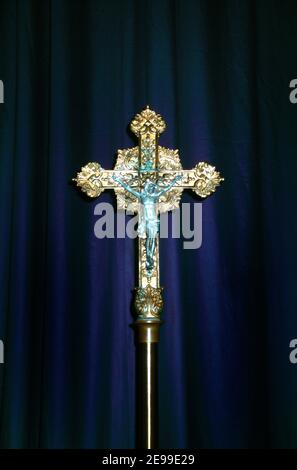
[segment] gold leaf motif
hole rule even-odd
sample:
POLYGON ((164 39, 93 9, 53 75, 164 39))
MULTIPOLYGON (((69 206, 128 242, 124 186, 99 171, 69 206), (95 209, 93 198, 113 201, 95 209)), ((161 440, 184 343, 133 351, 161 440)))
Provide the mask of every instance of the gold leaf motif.
POLYGON ((163 307, 162 290, 160 287, 156 288, 149 285, 148 284, 145 288, 141 287, 136 288, 135 307, 137 312, 138 318, 143 318, 147 319, 152 318, 159 318, 163 307))
MULTIPOLYGON (((162 170, 171 171, 175 174, 182 170, 182 166, 181 164, 178 149, 174 150, 159 146, 159 171, 162 172, 162 170)), ((183 192, 183 188, 177 186, 168 191, 164 195, 160 197, 158 204, 158 211, 162 213, 173 210, 179 207, 180 200, 183 192)), ((164 184, 168 184, 172 181, 172 177, 169 173, 164 179, 164 184)))
MULTIPOLYGON (((118 154, 114 170, 119 171, 124 171, 128 170, 135 171, 135 174, 130 176, 129 179, 125 178, 126 181, 132 186, 138 188, 139 182, 138 184, 139 173, 138 175, 139 163, 138 159, 139 151, 139 147, 133 147, 135 148, 123 149, 118 150, 118 154)), ((117 200, 117 206, 118 210, 128 210, 132 212, 137 212, 139 207, 139 202, 137 198, 128 191, 123 188, 119 186, 114 189, 116 194, 117 200)))
POLYGON ((138 136, 141 134, 152 133, 156 133, 161 134, 165 130, 166 126, 165 122, 161 116, 153 111, 148 107, 140 113, 135 116, 130 125, 132 132, 138 136))
POLYGON ((99 196, 104 190, 101 180, 103 171, 100 165, 96 162, 91 162, 81 168, 81 170, 74 179, 76 182, 78 187, 85 193, 90 197, 94 198, 99 196))
POLYGON ((216 171, 215 167, 204 162, 199 162, 194 168, 194 173, 196 180, 193 189, 196 194, 203 198, 204 198, 212 194, 224 179, 220 175, 219 171, 216 171))
MULTIPOLYGON (((129 186, 135 186, 135 188, 139 188, 139 174, 137 173, 139 169, 139 147, 135 147, 129 149, 119 150, 116 163, 114 169, 118 171, 134 170, 136 174, 129 176, 129 186)), ((177 172, 182 170, 182 166, 180 160, 178 150, 168 149, 158 145, 158 150, 159 162, 158 169, 161 175, 163 170, 167 171, 177 172)), ((183 187, 175 187, 170 190, 160 197, 158 204, 158 212, 163 213, 178 208, 183 191, 183 187)), ((123 188, 119 187, 114 189, 117 197, 117 205, 119 210, 128 210, 132 212, 138 212, 139 206, 139 202, 137 198, 123 188)), ((171 182, 172 176, 169 174, 162 176, 162 182, 165 185, 171 182)), ((142 179, 143 177, 142 184, 145 179, 151 177, 143 174, 142 179)))

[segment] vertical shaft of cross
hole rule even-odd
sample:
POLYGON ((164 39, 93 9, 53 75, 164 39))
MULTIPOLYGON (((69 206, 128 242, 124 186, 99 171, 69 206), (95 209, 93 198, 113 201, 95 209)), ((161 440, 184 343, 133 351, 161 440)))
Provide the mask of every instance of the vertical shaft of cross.
MULTIPOLYGON (((138 284, 135 302, 137 316, 134 323, 136 350, 136 447, 146 449, 150 449, 158 447, 158 348, 160 320, 160 314, 162 307, 162 300, 159 279, 159 237, 157 234, 155 240, 156 244, 153 257, 153 266, 151 270, 147 270, 148 256, 146 239, 138 238, 139 249, 138 284), (157 309, 155 304, 156 294, 159 302, 157 309)), ((158 143, 159 133, 165 129, 165 124, 163 120, 156 120, 155 116, 148 107, 145 120, 135 118, 131 126, 139 140, 139 178, 142 188, 146 181, 156 182, 158 178, 158 143)))
MULTIPOLYGON (((138 138, 138 162, 139 176, 138 181, 140 190, 144 187, 146 182, 156 183, 158 179, 158 142, 159 136, 164 130, 166 126, 162 118, 147 107, 144 113, 135 117, 131 124, 131 128, 138 138)), ((145 238, 139 237, 139 247, 138 287, 143 288, 149 285, 155 288, 159 288, 159 237, 157 233, 155 239, 156 246, 154 252, 154 258, 152 270, 148 271, 146 264, 148 261, 149 253, 147 253, 147 244, 145 238)), ((140 212, 145 208, 141 207, 140 212)))

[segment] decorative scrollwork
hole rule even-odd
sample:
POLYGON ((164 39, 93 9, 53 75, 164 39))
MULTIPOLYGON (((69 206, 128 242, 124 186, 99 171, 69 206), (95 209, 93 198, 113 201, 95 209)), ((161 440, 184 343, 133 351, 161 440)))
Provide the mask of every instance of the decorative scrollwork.
POLYGON ((165 122, 161 116, 153 111, 148 106, 143 111, 135 116, 130 125, 132 132, 138 136, 141 134, 152 133, 156 133, 161 134, 165 130, 166 126, 165 122))
POLYGON ((194 168, 194 173, 196 180, 194 184, 193 191, 198 195, 203 198, 204 198, 212 194, 224 179, 220 175, 219 171, 216 171, 215 167, 204 162, 199 162, 194 168))
MULTIPOLYGON (((129 149, 119 150, 114 170, 119 171, 124 171, 131 170, 131 174, 124 177, 131 187, 139 188, 139 180, 142 186, 146 180, 155 178, 155 170, 147 171, 139 175, 139 147, 135 147, 129 149)), ((158 169, 158 175, 162 175, 160 178, 160 186, 166 186, 172 179, 175 174, 182 170, 182 166, 180 160, 178 150, 174 150, 159 146, 158 149, 159 162, 158 169), (163 170, 167 171, 172 171, 172 175, 168 173, 164 174, 162 172, 163 170)), ((176 186, 161 196, 158 205, 158 212, 163 213, 178 208, 181 197, 183 192, 183 188, 176 186)), ((117 187, 115 191, 117 198, 117 205, 119 210, 128 210, 136 213, 139 208, 139 202, 136 197, 121 187, 117 187)))
MULTIPOLYGON (((159 171, 162 172, 161 170, 172 171, 172 174, 166 174, 162 179, 164 185, 169 184, 172 179, 178 172, 182 170, 182 166, 181 164, 178 150, 168 149, 159 145, 159 171)), ((178 208, 183 191, 182 187, 175 186, 175 187, 171 189, 162 196, 160 198, 158 204, 158 212, 163 213, 178 208)))
MULTIPOLYGON (((117 172, 131 170, 131 174, 124 176, 125 180, 128 184, 137 188, 139 187, 139 172, 138 174, 139 166, 139 147, 133 147, 135 148, 122 149, 118 150, 117 160, 114 168, 117 172)), ((139 207, 139 203, 138 199, 122 187, 118 186, 115 189, 117 200, 117 204, 118 210, 128 210, 132 212, 137 212, 139 207)))
POLYGON ((155 318, 159 318, 161 314, 163 306, 162 292, 162 288, 158 287, 159 288, 152 287, 150 284, 145 287, 140 287, 136 288, 135 306, 138 318, 144 319, 155 318))
POLYGON ((76 181, 78 187, 85 193, 90 197, 94 198, 99 196, 104 190, 104 188, 101 180, 102 178, 103 170, 99 163, 95 162, 91 162, 81 168, 81 170, 73 180, 76 181))

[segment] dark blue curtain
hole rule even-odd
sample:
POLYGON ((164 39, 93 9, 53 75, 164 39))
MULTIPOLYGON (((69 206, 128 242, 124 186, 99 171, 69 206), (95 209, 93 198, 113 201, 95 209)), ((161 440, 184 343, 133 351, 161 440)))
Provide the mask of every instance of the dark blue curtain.
MULTIPOLYGON (((136 145, 126 128, 132 117, 147 104, 163 115, 169 127, 159 142, 168 148, 179 148, 184 168, 191 168, 200 160, 216 165, 226 179, 221 189, 203 203, 203 242, 200 250, 184 250, 181 239, 162 240, 161 278, 165 291, 165 308, 160 347, 160 446, 165 447, 227 448, 232 447, 297 447, 297 370, 289 361, 289 341, 297 335, 297 258, 296 189, 297 107, 289 101, 289 82, 297 76, 297 5, 295 1, 81 0, 0 1, 0 77, 5 87, 5 103, 0 105, 0 336, 5 346, 5 364, 0 366, 0 445, 4 448, 109 448, 134 446, 134 344, 130 310, 131 292, 135 284, 135 244, 129 239, 96 239, 93 233, 95 200, 86 201, 70 182, 80 167, 90 161, 99 161, 105 169, 114 166, 116 150, 136 145)), ((114 196, 106 191, 99 200, 115 203, 114 196)), ((183 201, 198 202, 190 195, 185 195, 183 201)))

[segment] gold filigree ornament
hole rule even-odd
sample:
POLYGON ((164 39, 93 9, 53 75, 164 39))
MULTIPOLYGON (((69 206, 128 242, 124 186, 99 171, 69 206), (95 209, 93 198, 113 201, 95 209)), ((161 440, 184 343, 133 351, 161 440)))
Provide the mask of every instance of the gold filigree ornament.
POLYGON ((74 180, 84 193, 85 193, 90 197, 94 198, 99 196, 104 190, 101 180, 102 176, 102 168, 99 163, 95 162, 91 162, 81 168, 81 172, 77 173, 77 177, 72 179, 74 180))
POLYGON ((147 285, 145 288, 141 287, 136 288, 135 306, 138 318, 141 319, 159 318, 161 314, 163 307, 162 291, 163 289, 159 287, 157 288, 147 285))
POLYGON ((134 134, 138 136, 142 134, 150 133, 154 133, 161 134, 166 128, 166 123, 160 115, 156 113, 147 106, 143 111, 135 116, 130 125, 130 128, 134 134))
POLYGON ((215 167, 204 162, 199 162, 194 168, 194 172, 196 179, 193 189, 195 193, 199 196, 203 198, 207 197, 216 191, 216 189, 224 179, 224 178, 220 176, 220 172, 216 171, 215 167))

